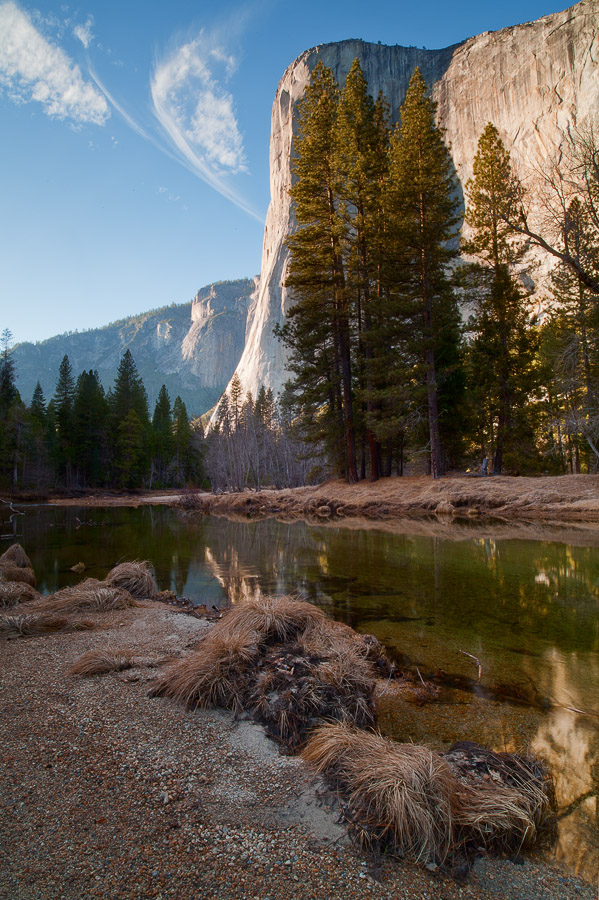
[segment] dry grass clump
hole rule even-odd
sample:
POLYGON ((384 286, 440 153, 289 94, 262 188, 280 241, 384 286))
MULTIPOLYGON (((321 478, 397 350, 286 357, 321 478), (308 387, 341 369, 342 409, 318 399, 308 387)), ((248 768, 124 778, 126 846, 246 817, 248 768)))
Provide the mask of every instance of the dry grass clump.
POLYGON ((355 835, 363 842, 389 848, 418 861, 440 864, 458 852, 468 854, 483 847, 495 851, 517 850, 534 842, 541 827, 550 821, 553 802, 553 790, 545 769, 535 760, 511 754, 498 754, 470 742, 462 742, 446 754, 437 754, 422 746, 396 743, 377 734, 361 731, 344 723, 322 725, 313 732, 302 753, 303 758, 335 784, 347 804, 345 814, 355 835))
POLYGON ((233 607, 227 614, 222 624, 223 629, 246 630, 259 635, 263 641, 271 639, 282 641, 292 640, 310 626, 325 620, 324 612, 311 604, 291 596, 282 596, 278 597, 260 597, 250 599, 233 607))
POLYGON ((134 650, 123 648, 107 649, 97 649, 88 651, 78 658, 75 662, 67 671, 67 675, 78 675, 86 677, 134 668, 152 668, 160 665, 162 660, 136 655, 134 650))
POLYGON ((22 603, 30 602, 39 599, 40 595, 31 585, 21 582, 5 582, 0 584, 0 609, 13 607, 22 603))
POLYGON ((355 833, 361 841, 370 844, 376 842, 391 846, 401 854, 421 862, 442 863, 453 849, 453 811, 455 778, 448 764, 437 754, 424 747, 410 744, 398 744, 375 733, 362 731, 344 723, 322 725, 313 734, 302 753, 303 758, 319 772, 333 778, 347 801, 346 815, 355 833))
POLYGON ((133 598, 127 591, 116 586, 106 584, 95 579, 87 579, 77 585, 61 589, 53 594, 43 598, 35 603, 35 609, 42 611, 65 614, 85 610, 100 612, 123 609, 138 606, 133 598))
POLYGON ((458 778, 457 826, 462 830, 463 840, 490 849, 502 850, 519 849, 533 844, 541 831, 551 829, 555 804, 554 786, 548 770, 536 758, 506 753, 497 753, 470 741, 456 743, 444 757, 458 778))
POLYGON ((9 639, 21 637, 71 631, 86 630, 93 627, 93 623, 87 620, 76 620, 66 616, 59 616, 52 614, 41 613, 37 614, 0 615, 0 638, 9 639))
POLYGON ((13 543, 0 557, 0 565, 7 564, 20 568, 34 569, 31 561, 25 552, 22 546, 18 543, 13 543))
POLYGON ((229 627, 225 630, 217 626, 202 638, 192 654, 175 662, 154 682, 151 695, 169 696, 187 705, 205 706, 218 706, 238 711, 242 708, 245 689, 245 672, 259 654, 259 636, 248 629, 235 630, 229 627))
POLYGON ((137 560, 129 562, 121 563, 110 570, 105 579, 106 583, 126 590, 134 597, 141 599, 152 599, 156 594, 158 589, 155 581, 153 569, 150 562, 137 560))
POLYGON ((32 568, 27 568, 16 565, 8 560, 4 562, 0 562, 0 583, 15 582, 24 583, 29 585, 34 588, 36 587, 36 579, 35 574, 32 568))

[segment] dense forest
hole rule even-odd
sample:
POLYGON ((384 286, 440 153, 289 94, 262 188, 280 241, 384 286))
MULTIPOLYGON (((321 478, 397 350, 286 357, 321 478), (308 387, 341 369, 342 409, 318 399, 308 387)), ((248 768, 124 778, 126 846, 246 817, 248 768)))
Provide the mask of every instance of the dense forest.
POLYGON ((374 101, 357 59, 342 89, 322 62, 316 66, 302 102, 293 147, 291 195, 298 227, 286 240, 291 254, 286 280, 294 299, 286 323, 276 333, 288 348, 290 379, 279 399, 262 386, 254 399, 235 375, 206 436, 199 421, 190 422, 180 396, 172 403, 163 385, 151 417, 145 388, 129 350, 122 358, 113 386, 106 394, 94 370, 74 376, 67 355, 60 365, 54 394, 48 403, 38 382, 28 407, 18 393, 8 331, 3 332, 0 362, 0 484, 22 488, 173 487, 202 484, 216 490, 295 486, 336 474, 349 481, 422 471, 438 478, 450 470, 478 468, 486 456, 490 473, 575 473, 599 469, 599 132, 595 122, 578 126, 535 179, 536 230, 530 224, 530 192, 517 175, 497 128, 489 122, 480 136, 471 179, 464 185, 464 200, 425 82, 416 68, 395 126, 383 96, 374 101), (554 259, 541 315, 534 314, 526 286, 531 248, 554 259))
POLYGON ((535 200, 540 230, 535 232, 529 223, 529 194, 512 167, 510 155, 492 122, 481 134, 463 204, 451 157, 436 122, 435 108, 419 70, 414 71, 397 126, 391 126, 384 97, 373 100, 357 59, 341 90, 329 69, 318 63, 299 109, 299 124, 293 146, 291 195, 298 225, 287 241, 291 254, 287 280, 294 302, 280 336, 290 350, 289 403, 305 440, 325 454, 332 470, 352 481, 407 471, 428 471, 434 477, 490 458, 493 473, 596 471, 599 459, 599 146, 593 124, 578 128, 560 150, 560 159, 536 174, 535 200), (532 247, 556 260, 541 317, 532 313, 522 257, 532 247))

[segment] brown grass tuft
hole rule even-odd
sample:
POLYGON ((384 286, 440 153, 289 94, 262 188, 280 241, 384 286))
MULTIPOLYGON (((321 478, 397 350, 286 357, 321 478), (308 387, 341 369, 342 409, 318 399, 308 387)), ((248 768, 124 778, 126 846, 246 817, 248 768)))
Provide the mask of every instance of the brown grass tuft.
POLYGON ((342 723, 323 725, 315 731, 301 754, 318 772, 334 778, 348 802, 347 815, 357 836, 366 843, 383 842, 416 861, 442 863, 453 849, 453 812, 455 777, 445 761, 427 748, 410 744, 398 744, 375 733, 362 731, 342 723))
POLYGON ((19 568, 24 568, 33 569, 32 562, 25 552, 22 546, 18 543, 13 543, 0 557, 0 565, 6 563, 19 568))
POLYGON ((39 599, 40 595, 33 587, 28 584, 20 582, 6 582, 0 584, 0 609, 13 607, 22 603, 30 602, 39 599))
POLYGON ((326 619, 323 611, 311 604, 291 596, 252 598, 233 607, 227 614, 222 623, 224 629, 247 630, 260 636, 262 640, 274 639, 284 641, 294 639, 298 633, 303 633, 308 627, 326 619))
POLYGON ((119 564, 111 570, 105 578, 105 582, 128 591, 134 597, 141 599, 152 599, 157 592, 157 587, 152 566, 148 561, 140 561, 136 560, 119 564))
POLYGON ((8 561, 0 563, 0 582, 4 583, 9 582, 17 582, 27 584, 34 588, 36 587, 36 579, 35 574, 32 568, 23 568, 8 561))
POLYGON ((161 664, 161 660, 149 657, 139 656, 132 650, 125 648, 111 649, 107 648, 87 651, 67 670, 67 675, 78 675, 85 677, 133 668, 152 668, 161 664))
POLYGON ((187 705, 216 706, 237 710, 241 709, 244 690, 243 674, 247 668, 257 657, 259 652, 258 635, 246 629, 234 630, 230 627, 223 631, 216 627, 203 637, 191 655, 175 662, 155 681, 151 692, 152 696, 169 696, 187 705))
POLYGON ((87 620, 78 620, 65 616, 41 613, 38 614, 0 615, 0 638, 9 639, 20 637, 39 635, 51 633, 82 630, 93 628, 93 623, 87 620))
POLYGON ((81 610, 87 610, 99 612, 122 609, 137 606, 136 602, 127 591, 115 586, 106 584, 95 579, 87 579, 77 585, 62 589, 34 603, 35 609, 40 611, 64 614, 72 613, 81 610))

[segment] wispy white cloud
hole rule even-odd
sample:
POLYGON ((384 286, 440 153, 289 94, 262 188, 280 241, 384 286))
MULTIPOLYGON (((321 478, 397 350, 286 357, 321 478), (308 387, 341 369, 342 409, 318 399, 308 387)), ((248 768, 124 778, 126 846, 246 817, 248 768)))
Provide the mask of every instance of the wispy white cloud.
POLYGON ((149 139, 149 135, 132 117, 114 97, 108 90, 98 76, 94 68, 91 64, 88 58, 87 66, 88 73, 98 88, 110 103, 133 130, 145 139, 149 139))
POLYGON ((47 115, 63 119, 69 119, 78 124, 85 123, 104 124, 111 114, 105 98, 95 87, 84 79, 80 69, 59 46, 47 40, 34 26, 30 18, 11 0, 0 2, 0 87, 4 88, 12 100, 19 103, 34 101, 41 103, 47 115))
POLYGON ((233 98, 225 83, 237 67, 235 58, 203 30, 195 39, 179 45, 155 66, 151 81, 153 111, 177 157, 194 173, 249 214, 262 222, 262 217, 253 210, 224 179, 229 176, 247 172, 243 143, 237 120, 233 98))
POLYGON ((94 39, 92 28, 94 21, 92 16, 88 16, 85 24, 77 24, 73 29, 73 34, 83 45, 87 50, 94 39))

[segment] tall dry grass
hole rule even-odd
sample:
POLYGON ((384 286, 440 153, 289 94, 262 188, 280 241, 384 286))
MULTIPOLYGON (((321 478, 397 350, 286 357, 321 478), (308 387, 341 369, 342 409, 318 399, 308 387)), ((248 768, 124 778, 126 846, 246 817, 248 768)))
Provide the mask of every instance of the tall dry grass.
POLYGON ((36 577, 33 569, 19 566, 8 560, 0 564, 0 583, 15 582, 24 583, 29 585, 34 588, 36 587, 36 577))
POLYGON ((153 568, 150 562, 136 560, 129 562, 121 563, 110 570, 105 579, 106 583, 125 590, 138 599, 152 599, 158 591, 154 576, 153 568))
POLYGON ((87 620, 74 619, 68 616, 59 616, 47 613, 34 614, 0 615, 0 639, 7 639, 70 631, 87 630, 93 627, 93 623, 87 620))
POLYGON ((168 696, 186 705, 209 706, 219 706, 229 709, 238 710, 242 708, 245 689, 243 674, 259 654, 259 636, 246 628, 235 630, 230 627, 222 631, 217 626, 203 637, 191 655, 177 661, 156 679, 152 687, 151 696, 168 696))
POLYGON ((13 607, 25 603, 40 599, 40 595, 37 590, 28 584, 20 582, 6 582, 0 584, 0 609, 13 607))
POLYGON ((457 850, 468 852, 482 847, 495 851, 520 848, 532 844, 551 812, 552 792, 546 771, 537 761, 510 754, 498 754, 474 744, 464 744, 457 753, 437 754, 422 746, 396 743, 377 734, 362 731, 343 723, 333 723, 316 728, 301 755, 317 772, 325 775, 334 782, 347 802, 347 815, 355 834, 366 843, 381 842, 420 862, 442 863, 457 850))
POLYGON ((322 725, 315 731, 302 752, 302 757, 319 773, 325 774, 336 781, 347 801, 347 814, 356 835, 365 843, 380 842, 390 844, 403 855, 420 862, 442 863, 454 847, 453 811, 455 778, 449 767, 439 755, 424 747, 408 744, 398 744, 376 733, 363 731, 344 723, 322 725))
POLYGON ((24 568, 33 569, 32 562, 25 552, 22 546, 18 543, 13 543, 0 557, 0 565, 7 564, 20 568, 24 568))
POLYGON ((161 664, 162 660, 151 657, 137 655, 135 651, 127 648, 101 648, 89 650, 81 656, 71 665, 66 674, 86 677, 134 668, 152 668, 161 664))
POLYGON ((33 604, 38 611, 60 614, 71 614, 83 610, 100 612, 124 609, 138 605, 131 595, 124 589, 89 578, 75 586, 64 588, 51 595, 42 598, 33 604))
POLYGON ((233 607, 227 614, 220 627, 224 630, 231 629, 236 632, 244 630, 259 635, 262 641, 272 639, 283 642, 295 639, 298 634, 304 632, 308 627, 324 620, 324 612, 311 604, 291 596, 279 596, 277 597, 260 597, 247 600, 233 607))

